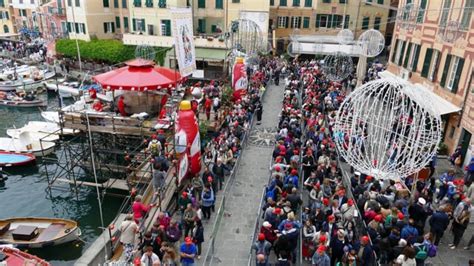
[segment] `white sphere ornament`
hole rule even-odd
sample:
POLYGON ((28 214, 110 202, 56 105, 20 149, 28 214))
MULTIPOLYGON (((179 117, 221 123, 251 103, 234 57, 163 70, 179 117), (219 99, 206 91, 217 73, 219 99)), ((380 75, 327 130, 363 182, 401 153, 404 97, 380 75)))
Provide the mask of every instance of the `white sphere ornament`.
POLYGON ((358 171, 372 176, 377 179, 386 179, 399 180, 418 172, 428 164, 436 153, 438 144, 441 139, 441 119, 431 106, 429 91, 425 94, 415 87, 406 82, 399 82, 393 79, 379 79, 364 84, 351 93, 345 100, 338 111, 334 128, 334 136, 338 153, 351 165, 358 171))
POLYGON ((354 35, 352 31, 348 29, 344 29, 340 31, 339 32, 337 35, 337 39, 339 43, 344 45, 349 44, 354 41, 354 35))
POLYGON ((362 55, 369 57, 374 57, 380 54, 383 50, 385 46, 385 39, 383 35, 380 31, 372 29, 366 31, 360 35, 358 41, 361 48, 362 55))
POLYGON ((264 37, 261 29, 259 25, 252 20, 244 19, 237 19, 239 20, 232 21, 230 27, 230 33, 227 40, 227 45, 230 49, 249 55, 258 53, 262 46, 262 43, 264 43, 264 37))
POLYGON ((296 57, 300 54, 302 49, 301 44, 297 41, 295 40, 291 42, 290 43, 287 47, 287 53, 292 57, 296 57))
POLYGON ((202 91, 200 87, 194 87, 191 92, 191 93, 195 100, 196 99, 201 99, 202 95, 203 97, 202 91))
POLYGON ((324 64, 322 68, 326 76, 329 80, 336 81, 340 81, 346 79, 353 71, 353 62, 351 57, 344 53, 336 52, 338 53, 327 55, 324 59, 324 64))

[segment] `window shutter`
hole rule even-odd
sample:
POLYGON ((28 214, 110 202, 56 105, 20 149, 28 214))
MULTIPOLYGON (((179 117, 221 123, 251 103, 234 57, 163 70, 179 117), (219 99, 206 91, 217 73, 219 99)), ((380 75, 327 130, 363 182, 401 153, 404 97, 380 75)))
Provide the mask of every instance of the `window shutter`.
POLYGON ((424 60, 423 67, 421 72, 421 76, 427 78, 428 76, 433 50, 434 49, 428 48, 427 48, 424 60))
POLYGON ((71 23, 69 22, 67 22, 67 29, 68 33, 71 33, 72 31, 71 23))
POLYGON ((104 29, 104 33, 107 33, 107 24, 105 21, 103 24, 104 29))
POLYGON ((302 17, 298 17, 298 22, 297 20, 298 24, 297 22, 297 28, 301 28, 301 23, 302 17))
POLYGON ((452 57, 449 53, 446 58, 445 65, 444 64, 444 69, 440 83, 440 84, 444 89, 446 81, 449 70, 451 58, 452 57))
POLYGON ((409 43, 407 49, 405 56, 405 61, 404 59, 403 67, 405 67, 405 69, 408 65, 409 60, 412 46, 412 43, 409 43))
POLYGON ((115 21, 117 29, 120 29, 121 25, 120 24, 120 17, 116 16, 115 19, 115 21))
POLYGON ((453 85, 452 92, 455 93, 458 91, 458 87, 460 79, 463 69, 465 59, 463 58, 459 58, 458 66, 455 75, 455 77, 453 85))
POLYGON ((288 28, 289 26, 289 18, 287 15, 286 19, 285 24, 286 22, 285 28, 288 28))
POLYGON ((294 23, 294 19, 293 15, 290 19, 290 28, 293 28, 294 23))
POLYGON ((110 24, 111 26, 112 33, 115 33, 115 27, 114 23, 111 22, 110 24))
MULTIPOLYGON (((167 20, 165 21, 166 25, 166 34, 167 36, 171 36, 171 21, 169 20, 167 20)), ((205 25, 205 20, 204 22, 204 27, 205 25)))
POLYGON ((132 20, 132 27, 133 31, 136 31, 136 20, 134 17, 132 20))
POLYGON ((400 55, 399 59, 397 63, 397 65, 401 65, 402 63, 403 55, 405 54, 406 42, 407 41, 403 41, 403 42, 400 55))
POLYGON ((9 18, 9 13, 7 10, 5 13, 5 17, 7 20, 11 18, 9 18))
POLYGON ((421 46, 420 45, 416 45, 415 44, 414 49, 416 49, 414 56, 414 59, 412 69, 413 72, 416 72, 417 70, 418 61, 421 48, 421 46))
POLYGON ((316 20, 315 24, 316 28, 319 28, 320 27, 320 23, 321 15, 319 14, 316 15, 316 20))
POLYGON ((327 28, 331 28, 332 23, 333 19, 333 16, 335 15, 328 15, 327 28))
POLYGON ((145 19, 142 19, 141 27, 141 31, 145 32, 146 28, 145 30, 145 24, 146 26, 145 21, 145 19))
POLYGON ((129 28, 129 24, 128 17, 123 17, 123 20, 124 28, 127 29, 129 28))

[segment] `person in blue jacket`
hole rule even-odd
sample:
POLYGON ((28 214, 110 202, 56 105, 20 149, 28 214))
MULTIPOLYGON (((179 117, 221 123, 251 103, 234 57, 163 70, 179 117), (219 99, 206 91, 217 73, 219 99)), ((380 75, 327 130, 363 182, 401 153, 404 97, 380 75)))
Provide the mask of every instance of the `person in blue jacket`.
POLYGON ((434 212, 429 221, 430 227, 430 231, 433 235, 434 239, 434 245, 438 246, 440 241, 450 222, 449 217, 446 213, 444 207, 440 207, 438 211, 434 212))

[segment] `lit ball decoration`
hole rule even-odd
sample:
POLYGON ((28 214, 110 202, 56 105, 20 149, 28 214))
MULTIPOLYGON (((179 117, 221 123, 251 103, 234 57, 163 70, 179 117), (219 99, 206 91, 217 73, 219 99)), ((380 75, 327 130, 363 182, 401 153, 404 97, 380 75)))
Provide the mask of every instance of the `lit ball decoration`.
POLYGON ((444 42, 452 43, 461 36, 460 32, 461 26, 459 22, 455 21, 450 21, 448 22, 447 22, 445 27, 440 29, 439 33, 441 38, 444 42))
POLYGON ((374 57, 380 54, 383 50, 385 46, 385 39, 383 35, 380 31, 372 29, 371 29, 362 33, 359 37, 358 41, 362 51, 362 55, 369 57, 374 57))
POLYGON ((301 33, 300 29, 296 28, 295 27, 290 35, 290 39, 291 41, 295 41, 297 40, 299 35, 301 35, 301 33))
POLYGON ((154 48, 148 45, 138 45, 135 50, 135 58, 138 59, 142 59, 151 61, 155 61, 154 60, 156 56, 156 52, 154 48))
POLYGON ((349 44, 354 41, 354 35, 352 31, 348 29, 344 29, 340 31, 339 32, 337 35, 337 39, 339 43, 344 45, 349 44))
POLYGON ((397 21, 399 26, 404 29, 410 30, 416 27, 418 12, 418 7, 416 6, 412 3, 408 3, 402 7, 397 17, 397 21))
POLYGON ((290 43, 287 47, 287 53, 292 57, 296 57, 301 53, 302 47, 301 49, 301 44, 297 41, 295 40, 291 42, 290 43))
POLYGON ((396 181, 418 172, 428 164, 437 151, 437 146, 441 138, 441 118, 432 108, 429 94, 422 93, 407 82, 400 83, 393 79, 379 79, 367 83, 353 91, 345 100, 338 111, 334 128, 334 137, 338 152, 344 159, 358 171, 372 176, 377 179, 391 179, 396 181))
POLYGON ((322 69, 328 79, 335 81, 340 81, 345 79, 352 73, 353 69, 353 62, 351 57, 344 53, 336 52, 338 53, 327 55, 324 59, 324 64, 322 69))
POLYGON ((271 42, 269 41, 266 43, 262 43, 261 47, 260 48, 260 52, 263 54, 268 54, 272 52, 273 51, 273 47, 271 42))
POLYGON ((263 34, 258 24, 251 20, 245 19, 239 19, 232 22, 230 28, 230 33, 227 40, 227 46, 231 49, 235 51, 243 53, 248 55, 253 54, 257 54, 259 50, 264 42, 263 34))

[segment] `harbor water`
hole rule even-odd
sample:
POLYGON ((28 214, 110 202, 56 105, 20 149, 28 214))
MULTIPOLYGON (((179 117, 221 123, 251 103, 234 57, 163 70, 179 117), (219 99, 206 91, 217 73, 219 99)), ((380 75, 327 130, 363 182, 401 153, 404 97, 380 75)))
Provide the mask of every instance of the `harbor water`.
MULTIPOLYGON (((40 249, 31 249, 27 251, 48 261, 53 265, 72 265, 95 239, 102 233, 98 202, 95 188, 81 188, 77 194, 68 190, 69 185, 61 185, 65 190, 52 189, 51 193, 47 190, 48 184, 45 166, 38 164, 34 166, 4 169, 8 174, 8 180, 0 184, 0 219, 29 216, 34 217, 51 217, 71 219, 77 221, 82 231, 81 241, 40 249)), ((39 108, 20 108, 0 107, 0 137, 6 137, 6 128, 21 127, 29 121, 43 121, 39 108)), ((106 196, 103 201, 103 208, 104 221, 107 226, 117 214, 123 200, 119 198, 106 196)), ((48 110, 55 110, 58 106, 58 100, 56 94, 49 94, 48 99, 48 110)))

